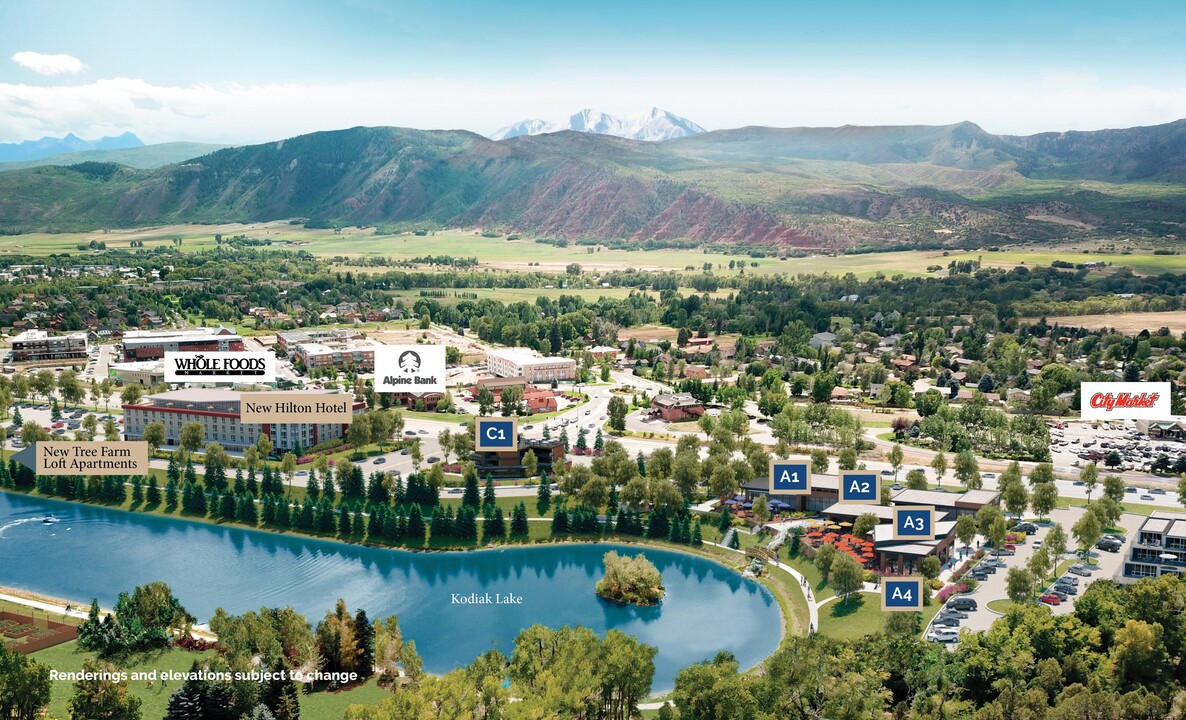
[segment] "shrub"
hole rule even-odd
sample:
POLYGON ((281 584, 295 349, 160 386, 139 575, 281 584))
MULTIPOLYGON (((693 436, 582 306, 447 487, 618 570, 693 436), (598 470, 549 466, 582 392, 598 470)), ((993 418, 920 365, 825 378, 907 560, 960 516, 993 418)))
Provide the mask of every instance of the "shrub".
POLYGON ((938 592, 937 597, 940 603, 945 603, 952 595, 967 592, 969 589, 967 585, 962 583, 958 583, 945 586, 938 592))

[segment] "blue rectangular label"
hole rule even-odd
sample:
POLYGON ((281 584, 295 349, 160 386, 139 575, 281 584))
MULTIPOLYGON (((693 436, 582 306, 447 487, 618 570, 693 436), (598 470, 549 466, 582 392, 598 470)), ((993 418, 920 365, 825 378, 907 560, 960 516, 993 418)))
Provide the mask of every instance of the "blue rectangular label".
POLYGON ((917 609, 922 607, 922 602, 920 582, 916 580, 898 580, 884 579, 882 583, 883 591, 883 607, 889 609, 917 609))
POLYGON ((932 522, 933 510, 928 509, 895 509, 895 524, 896 534, 901 537, 933 539, 934 532, 932 522))
POLYGON ((772 467, 772 483, 771 488, 772 492, 803 492, 809 490, 808 484, 809 468, 806 463, 774 463, 772 467))
POLYGON ((876 473, 852 472, 846 472, 841 475, 839 496, 842 501, 851 502, 865 502, 876 503, 880 501, 879 479, 876 473))
POLYGON ((514 421, 482 421, 477 424, 478 444, 486 448, 514 448, 514 421))

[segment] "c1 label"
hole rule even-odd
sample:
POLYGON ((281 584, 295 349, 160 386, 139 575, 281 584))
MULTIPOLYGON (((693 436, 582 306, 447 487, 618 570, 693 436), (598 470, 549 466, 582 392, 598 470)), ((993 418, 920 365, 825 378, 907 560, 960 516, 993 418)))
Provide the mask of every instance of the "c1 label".
POLYGON ((475 450, 481 452, 509 450, 517 450, 517 422, 516 418, 494 417, 480 417, 475 420, 475 450))

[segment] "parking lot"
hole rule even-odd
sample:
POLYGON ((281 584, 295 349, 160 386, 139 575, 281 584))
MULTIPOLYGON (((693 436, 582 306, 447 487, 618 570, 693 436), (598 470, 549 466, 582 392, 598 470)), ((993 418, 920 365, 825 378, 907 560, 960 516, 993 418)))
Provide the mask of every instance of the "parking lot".
POLYGON ((1186 444, 1174 438, 1148 438, 1136 431, 1134 422, 1115 421, 1106 423, 1068 422, 1065 428, 1051 428, 1052 461, 1058 471, 1075 474, 1083 465, 1095 460, 1103 473, 1113 469, 1105 466, 1105 462, 1111 452, 1117 452, 1122 462, 1120 466, 1114 469, 1135 472, 1151 472, 1151 467, 1159 455, 1165 455, 1172 465, 1186 454, 1186 444))
MULTIPOLYGON (((1036 550, 1035 540, 1044 542, 1051 526, 1040 526, 1036 534, 1030 535, 1024 543, 1016 545, 1016 555, 1000 557, 1003 566, 978 584, 976 590, 966 596, 977 601, 977 610, 967 611, 967 618, 960 621, 959 630, 986 631, 1000 615, 987 608, 989 601, 1008 598, 1006 577, 1010 568, 1025 566, 1036 550)), ((1111 579, 1121 570, 1127 547, 1127 541, 1116 554, 1092 548, 1090 555, 1097 564, 1090 576, 1078 578, 1078 595, 1070 595, 1067 602, 1048 606, 1056 616, 1072 612, 1074 601, 1082 595, 1087 585, 1099 579, 1111 579)), ((1056 509, 1051 516, 1052 521, 1062 524, 1069 537, 1071 528, 1082 513, 1082 508, 1056 509)), ((1126 538, 1133 538, 1144 517, 1126 513, 1119 523, 1127 531, 1126 538)), ((1060 558, 1059 562, 1077 557, 1072 551, 1060 558)), ((1073 545, 1073 538, 1068 537, 1068 543, 1073 545)))

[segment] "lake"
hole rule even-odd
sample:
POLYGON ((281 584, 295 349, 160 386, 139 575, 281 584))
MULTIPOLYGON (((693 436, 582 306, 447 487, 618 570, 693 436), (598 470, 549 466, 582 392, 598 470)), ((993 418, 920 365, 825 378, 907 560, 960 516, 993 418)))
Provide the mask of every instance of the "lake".
POLYGON ((510 655, 517 632, 533 624, 586 626, 601 634, 613 628, 658 648, 654 692, 671 690, 677 670, 727 649, 747 669, 775 651, 780 639, 781 616, 777 601, 765 587, 709 560, 677 552, 604 543, 519 547, 474 552, 422 553, 375 548, 122 511, 0 492, 0 585, 82 602, 96 596, 103 607, 113 606, 119 593, 158 579, 167 582, 189 612, 205 623, 219 606, 234 614, 261 607, 292 606, 315 624, 343 597, 352 611, 364 607, 372 620, 396 614, 406 637, 415 640, 427 672, 442 673, 469 662, 492 647, 510 655), (667 593, 659 607, 619 607, 596 598, 593 585, 602 575, 602 555, 612 548, 623 554, 644 553, 662 573, 667 593), (455 602, 472 593, 521 596, 522 604, 484 605, 455 602), (45 526, 40 519, 52 512, 61 522, 45 526))

